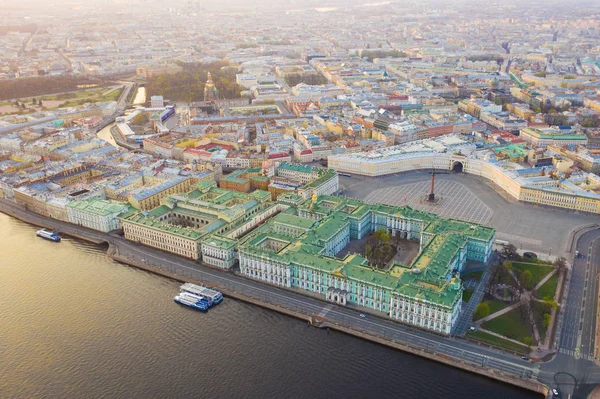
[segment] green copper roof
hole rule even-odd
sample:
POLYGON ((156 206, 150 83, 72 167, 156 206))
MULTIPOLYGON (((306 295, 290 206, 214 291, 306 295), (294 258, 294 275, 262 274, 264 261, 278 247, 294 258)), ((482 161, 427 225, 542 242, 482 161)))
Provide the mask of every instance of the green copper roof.
MULTIPOLYGON (((317 270, 363 284, 381 287, 396 295, 415 299, 446 308, 451 308, 461 299, 462 286, 458 277, 454 276, 455 261, 473 240, 490 245, 495 233, 493 229, 463 221, 442 219, 432 214, 407 207, 399 207, 377 204, 369 204, 355 199, 331 196, 320 196, 314 201, 305 201, 298 208, 290 207, 288 211, 295 209, 308 214, 319 215, 320 219, 316 220, 289 214, 280 214, 251 233, 249 239, 240 241, 239 248, 241 253, 262 258, 272 258, 278 262, 286 263, 293 267, 302 267, 317 270), (358 254, 349 254, 342 258, 331 257, 323 255, 327 243, 352 220, 369 223, 377 219, 387 220, 389 218, 400 218, 415 223, 418 228, 423 230, 425 244, 416 258, 408 265, 393 265, 387 270, 379 269, 369 266, 367 260, 358 254), (274 225, 278 222, 309 229, 298 237, 277 233, 274 225), (287 243, 275 252, 256 245, 269 239, 279 240, 287 243)), ((372 229, 380 225, 376 223, 372 229)))

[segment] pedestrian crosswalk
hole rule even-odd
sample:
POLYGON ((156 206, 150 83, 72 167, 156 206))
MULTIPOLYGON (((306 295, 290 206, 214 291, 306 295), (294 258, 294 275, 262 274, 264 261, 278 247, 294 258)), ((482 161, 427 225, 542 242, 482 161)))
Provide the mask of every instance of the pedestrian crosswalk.
MULTIPOLYGON (((577 351, 564 348, 559 348, 558 352, 561 353, 566 354, 571 356, 576 357, 576 352, 577 351)), ((582 354, 578 357, 581 359, 589 360, 592 361, 594 360, 593 356, 586 354, 582 354)))

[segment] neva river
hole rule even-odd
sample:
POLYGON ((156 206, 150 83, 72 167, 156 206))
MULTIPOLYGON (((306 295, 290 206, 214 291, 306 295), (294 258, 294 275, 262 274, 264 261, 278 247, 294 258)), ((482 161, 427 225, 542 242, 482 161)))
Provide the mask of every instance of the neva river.
POLYGON ((533 394, 509 386, 339 333, 310 328, 301 321, 228 298, 207 313, 200 313, 173 303, 173 296, 179 291, 177 282, 116 263, 106 256, 104 248, 64 237, 59 244, 35 237, 36 228, 0 213, 0 398, 371 398, 536 398, 533 394))

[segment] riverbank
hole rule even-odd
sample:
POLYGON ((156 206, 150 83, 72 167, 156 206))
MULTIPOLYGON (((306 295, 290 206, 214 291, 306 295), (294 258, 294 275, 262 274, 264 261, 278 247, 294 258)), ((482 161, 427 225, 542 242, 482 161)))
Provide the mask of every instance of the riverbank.
POLYGON ((108 243, 108 255, 119 262, 176 280, 203 283, 217 287, 227 296, 300 319, 323 328, 330 328, 396 349, 401 350, 460 369, 501 381, 528 390, 545 395, 548 391, 547 387, 532 378, 531 368, 520 365, 512 357, 492 352, 488 352, 459 340, 453 340, 449 346, 447 338, 435 336, 385 319, 380 319, 370 316, 365 320, 357 316, 355 311, 345 308, 339 308, 316 299, 307 297, 238 276, 228 272, 208 268, 191 261, 150 248, 131 243, 116 235, 110 235, 41 216, 21 208, 15 204, 4 200, 0 200, 0 211, 28 223, 59 230, 61 233, 97 244, 108 243))

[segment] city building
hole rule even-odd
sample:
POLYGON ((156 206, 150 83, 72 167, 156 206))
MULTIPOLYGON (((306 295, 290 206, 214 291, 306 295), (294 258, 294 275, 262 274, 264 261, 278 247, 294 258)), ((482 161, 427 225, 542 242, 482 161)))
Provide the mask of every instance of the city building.
POLYGON ((163 96, 151 96, 151 108, 163 108, 164 106, 164 100, 163 96))
POLYGON ((129 204, 112 200, 105 200, 95 197, 82 200, 76 200, 69 202, 66 206, 68 221, 71 223, 104 232, 108 232, 120 229, 121 226, 119 217, 125 217, 135 211, 129 204))
POLYGON ((128 202, 135 208, 144 211, 158 207, 162 198, 175 193, 185 192, 189 190, 193 182, 192 177, 178 176, 150 187, 142 187, 128 193, 128 202))
MULTIPOLYGON (((476 145, 454 136, 448 136, 435 140, 425 140, 375 151, 329 156, 327 166, 339 172, 370 176, 377 176, 419 170, 442 170, 466 173, 488 179, 516 200, 577 211, 600 213, 600 176, 591 173, 577 172, 567 176, 564 172, 553 167, 544 166, 533 168, 526 167, 513 162, 498 160, 493 150, 478 150, 476 145)), ((521 146, 510 146, 498 152, 498 157, 523 157, 521 146)))
POLYGON ((559 146, 564 145, 587 145, 587 137, 585 134, 581 134, 561 131, 561 130, 549 128, 542 129, 528 128, 520 129, 520 137, 533 146, 540 147, 546 147, 551 145, 555 145, 559 146))
POLYGON ((232 265, 233 248, 228 240, 234 240, 252 229, 286 207, 285 205, 271 202, 269 193, 257 190, 249 194, 217 188, 214 181, 203 180, 193 186, 190 192, 167 196, 161 200, 159 206, 149 211, 140 212, 121 218, 124 234, 126 239, 196 260, 200 259, 209 264, 220 267, 228 267, 232 265), (205 238, 210 238, 205 244, 201 244, 205 238))
POLYGON ((433 215, 406 207, 394 207, 377 204, 371 205, 353 199, 325 196, 315 197, 276 216, 243 238, 238 244, 240 272, 248 277, 285 288, 305 291, 336 304, 364 307, 398 321, 443 334, 450 334, 456 322, 462 306, 462 286, 459 275, 467 259, 485 263, 490 256, 495 234, 493 229, 461 221, 440 219, 433 215), (384 268, 372 267, 367 259, 356 253, 335 257, 353 239, 360 239, 376 230, 384 230, 392 236, 419 242, 419 253, 407 266, 393 261, 384 268))

